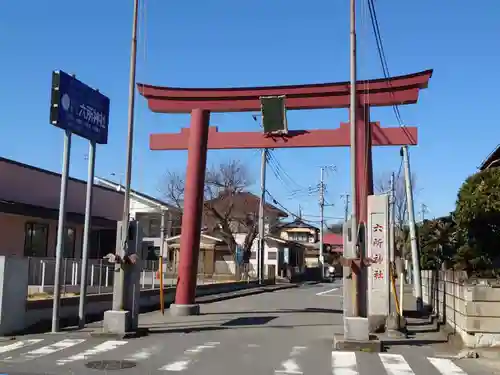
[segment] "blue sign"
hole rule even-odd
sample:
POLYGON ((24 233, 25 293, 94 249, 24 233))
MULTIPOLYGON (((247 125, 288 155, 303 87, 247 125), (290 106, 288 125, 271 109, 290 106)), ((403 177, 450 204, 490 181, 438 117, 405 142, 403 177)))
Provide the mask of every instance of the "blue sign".
POLYGON ((108 140, 108 129, 109 121, 110 99, 98 91, 90 87, 78 80, 74 77, 62 71, 54 71, 52 77, 52 94, 50 120, 51 124, 99 144, 106 144, 108 140))

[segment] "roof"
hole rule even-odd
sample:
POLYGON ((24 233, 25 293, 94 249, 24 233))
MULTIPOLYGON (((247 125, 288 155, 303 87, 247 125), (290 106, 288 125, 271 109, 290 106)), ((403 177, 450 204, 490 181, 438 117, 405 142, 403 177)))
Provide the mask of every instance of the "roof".
MULTIPOLYGON (((229 195, 221 195, 214 199, 204 202, 217 208, 217 210, 223 212, 231 205, 233 206, 233 210, 246 213, 258 213, 260 202, 260 198, 249 192, 240 192, 229 195)), ((280 217, 288 217, 288 214, 275 206, 265 202, 264 211, 267 213, 273 213, 280 217)))
MULTIPOLYGON (((199 237, 203 238, 216 242, 223 242, 223 240, 219 238, 207 235, 202 233, 199 237)), ((181 238, 181 235, 177 235, 177 236, 170 237, 165 239, 166 242, 169 242, 177 240, 181 238)))
MULTIPOLYGON (((152 205, 157 205, 161 206, 165 209, 175 211, 180 211, 178 208, 166 202, 154 197, 138 191, 131 189, 131 195, 152 205)), ((95 176, 95 182, 100 185, 109 188, 119 191, 123 189, 122 185, 113 181, 101 177, 95 176)))
MULTIPOLYGON (((23 168, 42 173, 47 175, 56 177, 61 178, 61 174, 56 172, 51 171, 37 167, 17 161, 11 159, 5 158, 0 156, 0 162, 4 162, 9 164, 23 168)), ((87 181, 72 177, 68 176, 68 179, 77 183, 86 185, 87 181)), ((100 186, 94 184, 94 187, 105 190, 111 191, 115 190, 107 186, 100 186)))
POLYGON ((323 236, 323 243, 327 245, 339 246, 343 246, 343 238, 341 235, 333 233, 328 233, 323 236))
POLYGON ((493 166, 499 166, 500 158, 500 143, 489 155, 481 164, 478 168, 478 169, 482 171, 487 169, 493 166))
POLYGON ((312 225, 306 223, 298 218, 297 217, 294 221, 286 223, 284 223, 278 226, 277 228, 281 229, 292 228, 301 228, 314 229, 319 231, 319 228, 316 227, 312 225))
MULTIPOLYGON (((30 204, 0 199, 0 212, 8 214, 51 220, 58 220, 59 210, 30 204)), ((116 229, 116 221, 102 217, 96 216, 92 216, 92 225, 108 228, 116 229)), ((84 224, 85 215, 73 212, 66 212, 66 221, 68 225, 75 224, 84 224)))

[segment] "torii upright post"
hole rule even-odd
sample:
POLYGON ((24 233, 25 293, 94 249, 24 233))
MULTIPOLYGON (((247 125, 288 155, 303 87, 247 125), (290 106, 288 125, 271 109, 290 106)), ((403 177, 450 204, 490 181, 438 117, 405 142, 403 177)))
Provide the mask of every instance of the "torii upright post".
MULTIPOLYGON (((162 113, 191 113, 191 127, 175 134, 151 134, 150 139, 150 150, 188 150, 187 176, 181 238, 179 276, 174 307, 170 313, 186 315, 199 313, 199 308, 195 303, 196 278, 198 262, 205 166, 207 149, 233 149, 323 147, 346 147, 350 146, 349 133, 349 124, 342 123, 338 129, 324 130, 292 130, 281 136, 271 136, 257 132, 218 132, 216 127, 209 127, 209 112, 257 112, 261 110, 261 98, 267 96, 284 96, 287 110, 335 108, 349 108, 350 86, 348 82, 324 84, 246 88, 232 88, 192 89, 162 87, 138 84, 139 91, 148 101, 148 106, 152 111, 162 113)), ((387 106, 417 103, 419 90, 427 88, 433 70, 428 70, 416 74, 376 80, 358 81, 357 86, 358 109, 356 142, 359 146, 356 165, 358 192, 355 197, 359 223, 366 223, 367 211, 367 198, 373 191, 371 146, 417 145, 417 129, 408 127, 381 128, 380 124, 369 120, 369 107, 374 106, 387 106)), ((349 263, 357 269, 364 267, 361 262, 354 260, 349 263)))

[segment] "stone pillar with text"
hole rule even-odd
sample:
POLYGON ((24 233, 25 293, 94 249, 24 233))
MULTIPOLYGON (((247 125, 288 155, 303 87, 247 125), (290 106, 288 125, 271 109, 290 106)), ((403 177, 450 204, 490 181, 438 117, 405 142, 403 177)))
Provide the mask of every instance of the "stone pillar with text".
POLYGON ((370 332, 378 331, 384 328, 387 317, 389 313, 389 303, 390 299, 389 290, 389 240, 389 197, 386 193, 381 195, 370 195, 368 198, 367 239, 367 258, 369 258, 371 263, 367 271, 368 294, 367 292, 368 312, 370 332))

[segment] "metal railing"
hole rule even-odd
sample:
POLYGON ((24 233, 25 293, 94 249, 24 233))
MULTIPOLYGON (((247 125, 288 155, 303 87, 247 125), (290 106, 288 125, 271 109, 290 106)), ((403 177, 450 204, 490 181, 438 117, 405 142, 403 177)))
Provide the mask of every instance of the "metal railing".
MULTIPOLYGON (((52 298, 54 282, 55 266, 55 258, 43 258, 29 257, 28 299, 39 299, 52 298)), ((87 294, 112 293, 115 265, 103 259, 88 259, 87 294)), ((81 259, 64 258, 62 262, 61 283, 61 295, 66 297, 78 295, 80 291, 81 269, 81 259)), ((205 272, 203 252, 200 252, 200 258, 197 277, 197 285, 234 281, 234 276, 229 267, 213 267, 210 273, 205 272)), ((159 260, 140 260, 141 269, 140 282, 142 290, 149 290, 160 289, 159 260)), ((163 281, 164 287, 171 287, 177 285, 178 271, 178 263, 163 262, 163 281)))

